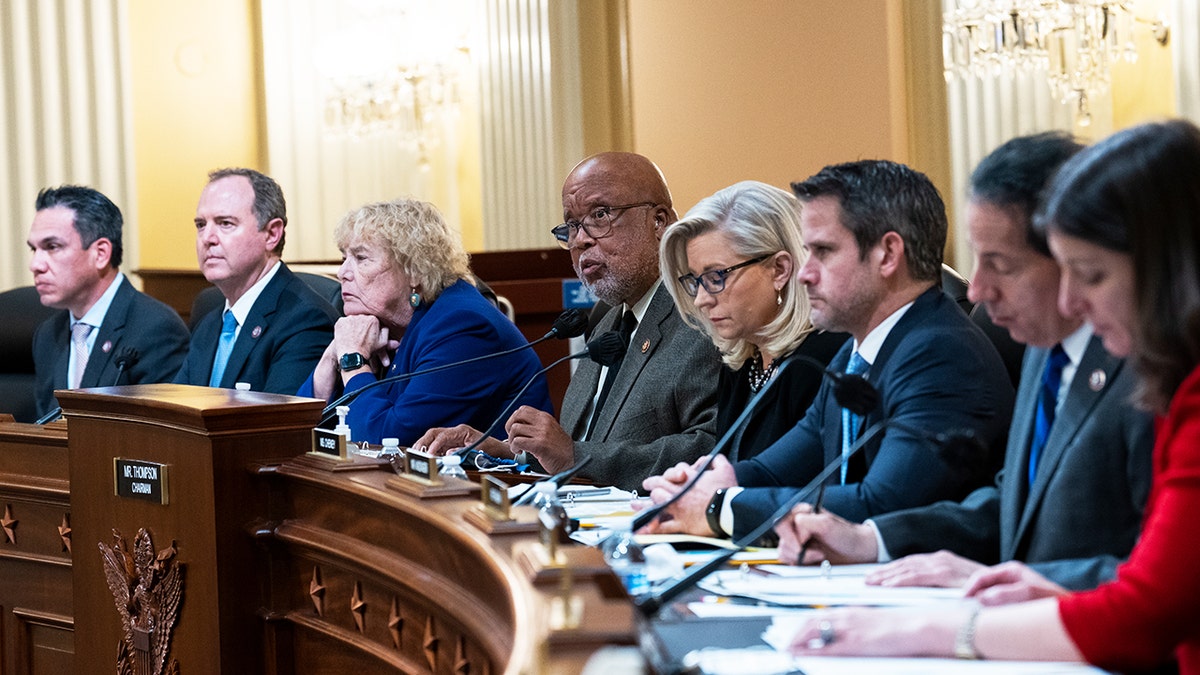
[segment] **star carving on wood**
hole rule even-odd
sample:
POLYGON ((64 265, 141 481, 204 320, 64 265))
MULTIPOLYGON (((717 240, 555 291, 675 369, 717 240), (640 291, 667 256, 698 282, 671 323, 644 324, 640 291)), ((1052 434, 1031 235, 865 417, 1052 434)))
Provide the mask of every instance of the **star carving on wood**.
POLYGON ((71 540, 72 529, 69 523, 69 514, 65 513, 64 512, 61 524, 57 528, 63 546, 63 550, 69 554, 71 553, 71 548, 72 538, 71 540))
POLYGON ((433 616, 428 616, 427 619, 423 643, 423 648, 430 666, 431 671, 437 672, 436 660, 439 638, 436 633, 433 616))
POLYGON ((309 594, 312 600, 317 615, 323 617, 324 615, 324 603, 326 588, 322 581, 319 567, 314 566, 309 588, 309 594))
POLYGON ((12 518, 12 509, 10 504, 6 504, 3 518, 0 522, 0 526, 3 529, 7 543, 15 544, 15 530, 20 520, 12 518))
POLYGON ((465 637, 460 635, 457 641, 454 668, 454 672, 459 675, 470 675, 471 669, 471 665, 466 655, 466 644, 465 637))
POLYGON ((355 582, 350 605, 351 612, 352 612, 357 630, 361 633, 365 633, 365 616, 367 608, 367 604, 363 598, 361 582, 355 582))
POLYGON ((391 606, 388 622, 388 627, 393 643, 395 649, 399 650, 401 647, 401 641, 403 625, 403 619, 400 613, 400 609, 398 597, 393 596, 391 606))

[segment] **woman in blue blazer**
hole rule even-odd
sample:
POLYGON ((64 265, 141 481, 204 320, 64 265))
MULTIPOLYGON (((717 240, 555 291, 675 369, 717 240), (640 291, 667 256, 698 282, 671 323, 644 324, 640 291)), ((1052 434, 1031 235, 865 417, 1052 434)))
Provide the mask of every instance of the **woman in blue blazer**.
MULTIPOLYGON (((385 376, 415 372, 529 344, 515 326, 477 291, 472 282, 467 255, 460 240, 432 204, 409 198, 367 205, 345 215, 334 233, 344 259, 338 273, 346 315, 335 324, 334 338, 298 394, 330 400, 345 392, 356 391, 385 376)), ((407 447, 429 428, 464 423, 487 429, 530 379, 534 382, 516 402, 553 413, 540 362, 531 348, 513 354, 369 389, 352 401, 348 418, 353 440, 379 443, 383 437, 394 437, 407 447)))

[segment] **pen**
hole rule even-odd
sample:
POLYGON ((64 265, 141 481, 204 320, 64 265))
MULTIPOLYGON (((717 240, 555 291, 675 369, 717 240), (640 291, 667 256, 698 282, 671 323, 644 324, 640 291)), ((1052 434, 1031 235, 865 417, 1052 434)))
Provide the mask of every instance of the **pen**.
MULTIPOLYGON (((823 482, 819 489, 818 495, 812 513, 815 515, 820 513, 825 492, 825 485, 823 482)), ((811 541, 811 535, 809 540, 805 541, 800 550, 797 560, 797 565, 803 565, 804 558, 811 541)))

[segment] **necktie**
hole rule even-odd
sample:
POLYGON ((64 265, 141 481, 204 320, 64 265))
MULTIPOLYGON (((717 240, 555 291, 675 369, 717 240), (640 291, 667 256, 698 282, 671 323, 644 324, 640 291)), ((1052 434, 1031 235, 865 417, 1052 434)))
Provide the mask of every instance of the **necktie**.
MULTIPOLYGON (((589 438, 606 400, 623 362, 624 354, 616 364, 608 367, 608 371, 596 402, 589 426, 588 436, 589 438)), ((631 310, 626 310, 623 316, 619 330, 624 343, 628 345, 637 326, 637 318, 631 310)))
MULTIPOLYGON (((852 413, 847 409, 843 408, 841 412, 842 422, 842 448, 841 485, 846 483, 849 456, 850 450, 858 434, 861 417, 852 413)), ((846 369, 846 373, 852 375, 860 375, 866 371, 870 364, 865 361, 857 351, 853 352, 846 369)))
POLYGON ((1041 452, 1047 440, 1054 421, 1063 369, 1070 361, 1060 343, 1052 349, 1044 371, 1038 397, 1034 433, 1030 448, 1030 458, 1028 472, 1029 486, 1034 483, 1041 452))
POLYGON ((219 387, 236 338, 237 321, 231 310, 225 310, 223 317, 223 324, 214 361, 209 383, 209 387, 219 387))
POLYGON ((69 388, 74 389, 79 388, 89 357, 89 352, 87 344, 87 340, 94 327, 89 324, 77 321, 72 327, 73 364, 74 368, 72 381, 69 388))

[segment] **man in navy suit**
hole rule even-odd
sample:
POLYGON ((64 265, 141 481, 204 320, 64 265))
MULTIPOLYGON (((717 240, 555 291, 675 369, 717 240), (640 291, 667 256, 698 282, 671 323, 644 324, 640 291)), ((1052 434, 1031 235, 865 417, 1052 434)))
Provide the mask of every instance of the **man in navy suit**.
POLYGON ((948 501, 883 515, 858 525, 829 514, 812 515, 804 508, 778 526, 783 560, 794 560, 803 541, 809 543, 807 561, 860 562, 898 560, 874 573, 870 580, 891 585, 959 586, 985 565, 1008 560, 1025 561, 1056 582, 1073 589, 1091 588, 1114 576, 1117 562, 1126 557, 1137 539, 1150 484, 1153 435, 1151 416, 1132 407, 1133 372, 1123 361, 1107 354, 1091 329, 1078 318, 1060 315, 1057 305, 1060 273, 1043 236, 1032 227, 1033 213, 1041 190, 1061 164, 1082 148, 1066 134, 1052 132, 1009 140, 984 159, 973 173, 967 225, 977 264, 969 291, 973 301, 985 303, 994 321, 1028 346, 1004 466, 995 484, 980 488, 961 502, 948 501), (1036 454, 1033 449, 1044 374, 1056 346, 1071 362, 1062 363, 1054 417, 1036 454))
MULTIPOLYGON (((992 476, 981 467, 997 467, 988 456, 964 462, 941 456, 929 439, 946 430, 972 432, 991 449, 1001 448, 1014 400, 1011 382, 993 345, 938 285, 947 226, 943 201, 926 176, 892 161, 861 161, 825 167, 817 174, 792 186, 803 205, 800 229, 810 256, 797 275, 810 294, 813 324, 826 330, 849 332, 853 337, 830 363, 830 370, 859 372, 881 392, 881 404, 862 419, 842 409, 835 400, 828 377, 803 419, 777 442, 752 459, 733 465, 719 457, 694 488, 670 509, 671 517, 657 525, 660 530, 741 536, 761 524, 828 464, 841 460, 842 470, 832 475, 824 491, 823 508, 852 521, 949 498, 960 498, 992 476), (852 445, 870 431, 877 432, 858 454, 845 458, 852 445)), ((694 473, 694 466, 681 465, 644 483, 656 502, 666 498, 694 473)))
POLYGON ((221 291, 226 300, 223 312, 211 312, 196 325, 185 362, 174 380, 178 383, 233 388, 236 383, 247 382, 252 390, 295 395, 332 339, 336 311, 281 261, 287 218, 283 192, 273 179, 255 170, 236 168, 212 172, 199 200, 195 218, 197 255, 203 276, 221 291))
POLYGON ((64 186, 42 190, 37 197, 35 215, 27 241, 32 254, 30 268, 42 305, 63 310, 39 325, 33 343, 36 377, 36 399, 39 418, 58 407, 53 390, 170 381, 186 354, 188 332, 175 310, 135 289, 118 268, 122 260, 122 215, 118 207, 102 193, 88 187, 64 186))

